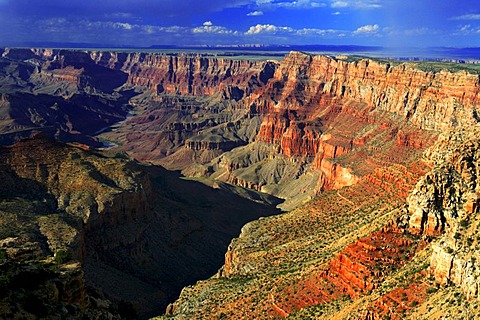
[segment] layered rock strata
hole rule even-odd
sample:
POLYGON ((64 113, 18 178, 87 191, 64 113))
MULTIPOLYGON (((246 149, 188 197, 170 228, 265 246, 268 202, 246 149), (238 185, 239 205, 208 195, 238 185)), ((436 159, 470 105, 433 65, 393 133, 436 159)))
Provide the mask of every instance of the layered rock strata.
MULTIPOLYGON (((120 94, 126 98, 132 95, 128 89, 145 92, 131 101, 142 113, 122 123, 114 130, 102 138, 119 144, 121 149, 143 160, 155 161, 173 169, 191 168, 192 162, 207 165, 198 172, 220 171, 216 176, 224 180, 270 192, 285 189, 285 184, 272 179, 236 171, 223 172, 222 168, 208 162, 225 152, 255 141, 273 144, 288 159, 313 164, 312 169, 320 174, 304 175, 305 167, 296 172, 297 179, 313 182, 318 176, 317 191, 351 185, 357 182, 360 176, 373 173, 381 163, 398 161, 391 155, 384 156, 379 145, 387 141, 396 142, 394 146, 421 150, 431 145, 439 131, 450 127, 471 125, 477 122, 478 76, 467 73, 426 72, 404 65, 396 65, 368 60, 347 61, 295 52, 288 54, 282 62, 254 62, 201 55, 105 52, 88 52, 61 50, 47 50, 5 49, 2 55, 5 62, 19 60, 17 82, 33 83, 38 93, 50 87, 56 88, 56 96, 69 97, 78 92, 120 94), (369 159, 354 169, 342 158, 349 158, 348 154, 357 159, 369 159), (114 83, 105 80, 116 78, 114 83)), ((85 132, 83 128, 67 121, 73 118, 69 115, 59 132, 85 132)), ((123 113, 109 124, 122 119, 123 113)), ((265 175, 275 175, 272 169, 265 175)))
POLYGON ((478 252, 477 247, 477 218, 479 201, 478 192, 479 148, 478 129, 445 133, 430 152, 434 168, 421 179, 409 197, 406 217, 411 232, 430 236, 438 237, 433 246, 433 253, 430 260, 431 271, 438 283, 442 285, 454 284, 460 287, 468 299, 478 298, 479 290, 479 275, 477 269, 478 252))
MULTIPOLYGON (((108 309, 110 305, 129 306, 124 312, 133 312, 133 317, 145 318, 149 315, 161 313, 182 287, 214 274, 221 264, 228 244, 246 222, 276 211, 273 206, 263 204, 258 195, 250 194, 256 201, 236 195, 227 189, 218 188, 214 190, 201 184, 182 180, 177 175, 159 167, 143 166, 123 155, 106 155, 89 152, 73 146, 66 146, 37 135, 35 139, 22 141, 10 147, 2 147, 0 154, 2 184, 0 190, 0 254, 28 269, 28 265, 38 261, 48 266, 51 261, 75 263, 75 276, 71 279, 65 275, 65 280, 52 287, 51 280, 56 274, 49 274, 38 286, 52 294, 59 290, 59 296, 41 297, 42 305, 48 301, 75 305, 64 316, 81 317, 87 313, 76 308, 108 309), (90 296, 87 292, 86 286, 96 288, 101 292, 90 296), (104 306, 99 308, 95 299, 104 306)), ((4 286, 16 293, 13 282, 6 282, 4 286)), ((7 297, 4 303, 13 308, 14 302, 7 297)), ((55 314, 54 309, 46 308, 45 315, 55 314)))
MULTIPOLYGON (((119 148, 143 160, 156 161, 191 174, 223 181, 285 197, 284 209, 299 208, 283 215, 255 221, 244 227, 241 236, 232 242, 225 257, 225 264, 216 277, 184 289, 180 299, 168 308, 168 313, 179 317, 218 318, 318 317, 361 309, 358 305, 365 301, 359 320, 390 316, 399 296, 408 299, 415 287, 422 291, 411 303, 425 303, 431 299, 429 273, 440 287, 435 289, 458 288, 472 302, 478 297, 477 238, 477 132, 480 78, 471 73, 425 72, 404 64, 396 65, 366 59, 349 61, 292 52, 281 62, 250 62, 181 54, 176 55, 5 49, 1 61, 2 104, 7 107, 3 119, 13 142, 22 130, 54 128, 47 133, 92 135, 103 125, 119 124, 101 137, 123 145, 119 148), (100 116, 93 126, 82 126, 64 105, 82 106, 86 95, 95 96, 87 109, 88 118, 100 116), (10 117, 19 97, 46 101, 41 109, 27 108, 21 117, 10 117), (429 270, 411 268, 412 257, 430 240, 429 270), (408 282, 395 289, 382 285, 409 271, 408 282), (137 110, 125 120, 129 105, 137 110), (19 87, 26 88, 13 95, 7 92, 19 87), (401 213, 406 197, 408 206, 401 213)), ((230 237, 239 231, 239 226, 260 215, 237 197, 227 196, 222 204, 230 204, 228 220, 215 206, 221 193, 234 187, 215 181, 215 192, 181 181, 158 168, 141 169, 137 163, 94 156, 46 144, 49 152, 38 150, 38 159, 17 146, 6 151, 2 201, 6 211, 12 205, 40 215, 28 234, 16 229, 23 237, 6 237, 2 245, 10 258, 35 259, 56 254, 65 248, 84 265, 87 281, 98 284, 116 300, 136 301, 134 307, 145 315, 167 302, 180 287, 192 283, 183 276, 197 271, 196 277, 208 277, 218 265, 207 261, 220 261, 230 237), (189 187, 196 192, 192 199, 183 195, 189 187), (57 161, 56 156, 74 161, 75 165, 57 161), (49 231, 52 223, 59 232, 49 231)), ((5 224, 27 217, 8 212, 5 224)), ((410 313, 416 306, 400 308, 410 313)), ((248 193, 241 188, 236 194, 248 193)))
MULTIPOLYGON (((210 128, 242 120, 245 112, 236 112, 238 102, 266 83, 271 78, 276 67, 274 62, 240 60, 217 58, 194 54, 173 54, 98 52, 63 50, 25 49, 4 49, 2 55, 0 79, 8 95, 1 98, 10 104, 13 112, 4 117, 13 123, 6 129, 17 132, 5 138, 7 143, 11 143, 18 137, 28 137, 31 130, 39 130, 65 141, 73 134, 77 141, 99 147, 90 137, 125 119, 128 110, 133 107, 127 103, 131 97, 143 92, 139 98, 130 103, 139 108, 148 107, 140 118, 130 119, 127 125, 128 133, 115 134, 115 141, 124 145, 123 149, 145 160, 160 159, 184 146, 186 140, 200 133, 201 128, 210 128), (24 110, 16 105, 29 104, 40 96, 46 103, 45 110, 24 110), (149 122, 149 131, 139 130, 144 122, 149 122), (66 116, 51 117, 58 110, 65 112, 66 116), (138 139, 152 141, 151 145, 138 144, 138 139), (83 121, 84 113, 96 122, 83 121), (137 130, 131 130, 128 124, 137 125, 137 130), (197 101, 202 95, 208 98, 197 101), (84 106, 77 106, 80 101, 84 106)), ((220 148, 216 143, 193 143, 194 149, 209 150, 228 150, 245 143, 250 138, 239 133, 237 138, 233 140, 219 132, 218 136, 225 141, 220 148)), ((205 141, 209 140, 210 134, 206 132, 205 141)))
MULTIPOLYGON (((460 220, 461 211, 476 212, 478 205, 473 191, 462 185, 468 181, 471 188, 475 189, 474 146, 467 146, 455 153, 458 164, 445 166, 445 146, 440 153, 433 151, 446 144, 448 134, 436 141, 441 131, 475 126, 477 119, 479 76, 466 73, 430 73, 412 69, 405 65, 393 66, 365 60, 350 62, 292 53, 280 65, 270 83, 247 99, 251 113, 264 115, 257 140, 264 144, 248 157, 242 152, 234 150, 223 155, 217 163, 216 175, 222 174, 231 181, 248 185, 248 181, 263 181, 262 170, 248 171, 249 167, 263 162, 272 163, 277 152, 295 162, 303 158, 321 172, 317 188, 325 191, 315 200, 289 214, 247 225, 239 238, 233 241, 225 258, 225 264, 218 277, 185 289, 169 312, 176 317, 201 316, 215 304, 214 315, 230 317, 256 317, 331 318, 345 305, 344 316, 361 307, 352 300, 360 300, 374 292, 381 310, 358 314, 358 319, 376 319, 380 316, 397 316, 394 310, 398 296, 412 304, 401 309, 408 313, 424 302, 437 290, 428 279, 430 272, 440 284, 454 283, 465 288, 466 297, 473 297, 477 287, 473 265, 476 259, 470 249, 460 254, 459 243, 475 245, 475 237, 464 236, 459 230, 472 231, 476 226, 468 218, 460 220), (401 208, 408 195, 409 221, 393 222, 393 231, 387 228, 378 231, 362 227, 354 229, 368 234, 360 240, 332 240, 319 249, 308 227, 320 220, 323 204, 338 220, 335 225, 344 220, 336 212, 335 201, 343 202, 345 212, 362 215, 375 214, 372 220, 384 227, 387 222, 383 205, 379 204, 365 210, 361 208, 370 202, 370 196, 357 203, 355 196, 373 188, 386 193, 377 199, 383 204, 397 200, 391 209, 401 208), (427 246, 433 253, 428 271, 422 264, 415 269, 408 263, 428 242, 421 242, 419 235, 437 235, 446 232, 456 241, 443 237, 427 246), (396 290, 379 288, 384 280, 392 281, 398 271, 411 281, 396 290), (422 161, 418 161, 427 148, 433 146, 422 161), (206 306, 198 304, 200 296, 207 302, 206 306), (380 249, 374 243, 387 244, 380 249), (461 220, 463 227, 455 227, 461 220), (380 261, 375 272, 375 261, 380 261), (266 151, 259 157, 261 148, 266 151), (446 231, 455 228, 456 233, 446 231), (418 295, 411 291, 419 289, 418 295)), ((399 209, 390 211, 390 221, 395 221, 402 213, 399 209)), ((320 228, 323 238, 336 236, 320 228)), ((464 137, 450 138, 458 144, 464 137)))
POLYGON ((115 69, 119 69, 129 74, 128 84, 143 87, 158 93, 188 95, 199 96, 216 94, 222 91, 224 99, 239 100, 252 93, 252 90, 270 79, 276 67, 273 62, 259 62, 207 57, 200 55, 178 54, 171 55, 161 54, 132 53, 126 54, 109 52, 91 52, 91 58, 100 65, 115 69))

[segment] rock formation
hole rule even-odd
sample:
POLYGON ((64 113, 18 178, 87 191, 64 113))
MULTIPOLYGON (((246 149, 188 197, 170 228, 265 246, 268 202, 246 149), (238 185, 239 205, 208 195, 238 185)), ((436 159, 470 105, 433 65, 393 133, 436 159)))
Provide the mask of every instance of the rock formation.
MULTIPOLYGON (((335 313, 360 319, 375 319, 381 316, 399 318, 398 310, 415 314, 415 308, 436 299, 432 292, 439 290, 434 283, 459 286, 468 300, 477 297, 478 289, 474 255, 471 246, 475 246, 474 228, 469 219, 461 218, 460 212, 475 212, 478 205, 475 193, 475 146, 471 142, 462 147, 468 136, 474 137, 476 133, 451 134, 459 128, 475 128, 479 76, 463 73, 429 73, 402 66, 383 65, 369 60, 348 63, 324 57, 313 57, 295 53, 286 57, 269 83, 250 97, 251 110, 264 116, 257 140, 275 146, 242 147, 251 151, 263 149, 265 155, 245 157, 242 152, 234 150, 223 155, 213 176, 217 178, 221 168, 227 172, 229 181, 267 191, 262 170, 248 171, 251 166, 278 158, 278 152, 295 162, 309 160, 313 170, 321 171, 317 187, 324 191, 316 201, 309 202, 303 207, 281 217, 274 217, 247 225, 239 238, 233 241, 225 258, 225 264, 217 279, 212 279, 185 289, 170 311, 175 316, 202 316, 215 305, 215 316, 265 318, 269 316, 298 318, 319 317, 331 318, 335 313), (323 238, 332 237, 319 249, 307 231, 323 212, 317 202, 324 202, 329 214, 335 215, 335 201, 343 201, 353 215, 365 217, 366 212, 374 213, 373 221, 383 220, 387 211, 394 231, 385 226, 381 232, 357 225, 354 229, 366 233, 366 237, 356 241, 349 240, 355 235, 348 233, 340 240, 323 228, 317 230, 323 238), (367 186, 385 191, 367 211, 361 207, 372 201, 351 201, 367 186), (426 246, 428 264, 407 262, 418 254, 431 238, 420 240, 419 235, 438 236, 444 232, 448 234, 426 246), (397 209, 408 196, 407 214, 397 209), (206 293, 209 302, 201 308, 197 303, 206 293), (384 287, 383 283, 396 282, 399 288, 384 287), (400 203, 391 207, 384 205, 394 199, 400 203), (387 246, 380 248, 374 244, 376 239, 387 246), (355 304, 355 300, 366 301, 362 308, 355 304), (453 151, 452 160, 448 159, 453 147, 461 149, 453 151), (453 161, 453 166, 445 165, 445 161, 453 161), (261 182, 249 185, 248 180, 261 182), (316 259, 309 255, 317 251, 316 259), (463 226, 459 233, 460 220, 463 226)), ((444 299, 438 308, 443 308, 449 301, 444 299)))
POLYGON ((439 237, 433 247, 433 251, 430 262, 431 271, 438 283, 445 286, 451 283, 460 286, 468 299, 478 297, 479 275, 476 269, 477 254, 476 245, 477 238, 476 223, 476 216, 479 202, 477 181, 479 166, 478 158, 479 152, 478 129, 445 133, 436 145, 430 152, 434 167, 419 182, 409 197, 407 211, 408 225, 411 232, 439 237))
MULTIPOLYGON (((124 156, 109 156, 93 153, 51 141, 44 137, 38 136, 1 149, 2 183, 0 190, 0 209, 2 213, 0 224, 0 249, 8 258, 6 267, 13 278, 35 260, 40 261, 39 272, 53 260, 61 264, 58 270, 49 271, 37 286, 46 293, 41 295, 39 304, 63 303, 79 309, 69 315, 80 318, 86 313, 99 311, 96 300, 106 300, 105 310, 120 303, 130 306, 128 310, 117 310, 120 316, 124 311, 141 317, 161 313, 182 287, 200 278, 212 275, 221 264, 228 243, 245 222, 276 211, 272 207, 237 196, 225 189, 214 190, 194 182, 181 181, 178 176, 160 168, 143 166, 124 156), (81 262, 70 266, 62 266, 66 262, 81 262), (54 277, 63 277, 65 281, 55 282, 54 277)), ((8 283, 4 284, 14 292, 1 301, 12 308, 18 308, 10 298, 21 294, 8 283)), ((57 312, 47 307, 45 314, 60 314, 64 311, 57 312)))
POLYGON ((7 261, 0 266, 12 277, 0 280, 0 285, 10 293, 0 296, 3 315, 8 318, 17 311, 26 317, 35 314, 81 317, 118 317, 137 312, 141 318, 161 313, 185 285, 179 299, 167 308, 167 314, 177 318, 348 318, 357 319, 438 317, 440 313, 453 316, 479 308, 478 242, 476 216, 480 204, 477 190, 479 75, 467 72, 426 72, 407 64, 351 58, 345 60, 293 52, 280 61, 252 61, 201 54, 169 54, 29 49, 2 49, 0 61, 0 144, 12 145, 0 151, 3 186, 0 190, 0 259, 7 261), (34 289, 36 310, 26 308, 25 283, 17 283, 19 275, 40 278, 34 289), (75 142, 66 146, 41 137, 13 143, 38 131, 64 142, 75 142), (179 170, 203 183, 182 179, 155 164, 179 170), (286 200, 279 206, 291 212, 254 220, 277 212, 272 207, 280 202, 264 193, 286 200), (112 147, 104 152, 88 150, 101 145, 112 147), (230 241, 247 221, 239 237, 230 241), (128 156, 152 163, 143 165, 128 156))

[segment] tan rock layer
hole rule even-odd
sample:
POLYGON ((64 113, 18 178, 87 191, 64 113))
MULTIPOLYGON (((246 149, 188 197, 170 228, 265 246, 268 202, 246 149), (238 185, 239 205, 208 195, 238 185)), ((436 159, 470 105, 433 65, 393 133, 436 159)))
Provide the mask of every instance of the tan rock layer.
POLYGON ((407 199, 406 218, 411 232, 437 238, 436 242, 432 246, 433 252, 430 258, 430 271, 437 283, 444 286, 453 284, 461 288, 467 298, 479 298, 480 274, 478 270, 478 231, 477 219, 479 200, 479 186, 478 179, 480 167, 480 142, 478 138, 478 130, 467 129, 444 133, 429 152, 433 167, 418 183, 407 199))

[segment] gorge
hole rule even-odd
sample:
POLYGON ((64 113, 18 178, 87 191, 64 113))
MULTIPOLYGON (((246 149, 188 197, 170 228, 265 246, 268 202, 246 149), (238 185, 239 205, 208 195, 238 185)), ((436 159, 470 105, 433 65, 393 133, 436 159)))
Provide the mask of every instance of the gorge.
POLYGON ((0 50, 0 134, 2 171, 0 238, 1 284, 0 315, 7 318, 17 314, 35 316, 139 318, 212 319, 268 318, 317 319, 413 319, 474 314, 479 306, 478 189, 480 80, 478 70, 466 66, 459 71, 428 70, 423 63, 401 63, 393 60, 324 56, 291 51, 283 60, 247 60, 211 54, 118 52, 4 48, 0 50), (39 280, 31 284, 21 280, 31 277, 39 280))

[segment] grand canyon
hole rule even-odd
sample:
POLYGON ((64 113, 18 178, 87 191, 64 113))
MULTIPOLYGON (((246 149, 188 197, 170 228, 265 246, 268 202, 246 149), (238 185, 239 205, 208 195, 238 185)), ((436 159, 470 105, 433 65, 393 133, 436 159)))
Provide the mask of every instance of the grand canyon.
POLYGON ((0 62, 0 318, 13 319, 358 319, 477 319, 480 305, 480 221, 477 216, 480 204, 480 78, 478 65, 447 63, 412 62, 339 55, 318 55, 293 51, 280 58, 255 58, 215 53, 2 48, 0 62))

